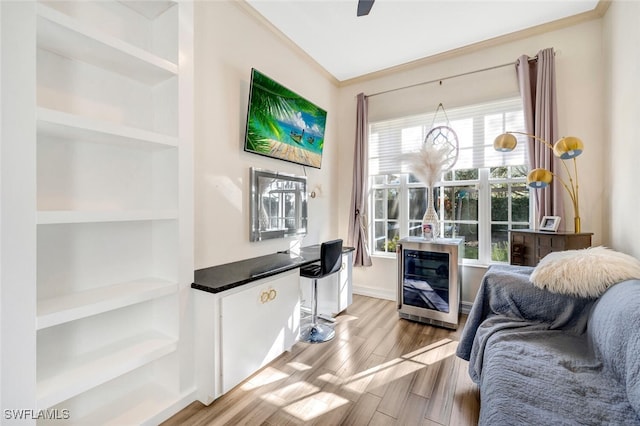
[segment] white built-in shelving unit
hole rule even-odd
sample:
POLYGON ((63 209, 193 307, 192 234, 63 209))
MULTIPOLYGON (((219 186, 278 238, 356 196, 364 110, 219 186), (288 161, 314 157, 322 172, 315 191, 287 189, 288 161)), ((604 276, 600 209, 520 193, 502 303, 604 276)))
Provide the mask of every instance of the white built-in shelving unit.
POLYGON ((1 348, 8 361, 2 364, 0 397, 4 409, 69 410, 65 424, 156 424, 194 399, 194 374, 189 365, 192 342, 188 331, 189 287, 193 277, 193 147, 193 27, 193 4, 189 1, 51 1, 2 3, 2 154, 2 259, 3 271, 1 348), (9 364, 12 360, 36 373, 14 374, 9 364), (22 309, 9 305, 7 297, 16 297, 22 309), (18 323, 15 333, 5 327, 6 321, 18 323))

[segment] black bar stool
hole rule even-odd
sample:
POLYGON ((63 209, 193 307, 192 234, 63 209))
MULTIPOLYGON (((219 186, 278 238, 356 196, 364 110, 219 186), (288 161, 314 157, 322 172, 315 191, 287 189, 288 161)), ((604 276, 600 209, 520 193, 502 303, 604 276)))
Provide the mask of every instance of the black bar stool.
POLYGON ((300 336, 300 341, 310 343, 321 343, 331 340, 335 335, 335 331, 332 325, 318 323, 317 306, 318 301, 317 284, 318 279, 326 277, 339 271, 341 267, 342 249, 343 239, 329 241, 321 244, 321 258, 320 262, 305 266, 300 269, 300 276, 313 279, 311 307, 311 323, 301 327, 300 336))

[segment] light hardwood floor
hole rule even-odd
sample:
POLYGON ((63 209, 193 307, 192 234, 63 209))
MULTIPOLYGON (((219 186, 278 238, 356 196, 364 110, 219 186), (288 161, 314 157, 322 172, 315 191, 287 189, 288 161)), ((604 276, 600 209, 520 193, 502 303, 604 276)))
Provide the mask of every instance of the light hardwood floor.
POLYGON ((479 393, 467 374, 468 363, 455 356, 455 349, 466 317, 462 317, 458 331, 453 331, 400 319, 397 314, 395 302, 362 296, 354 295, 353 304, 336 318, 336 338, 329 342, 321 344, 296 343, 292 349, 208 406, 194 402, 162 425, 291 425, 306 424, 329 425, 450 425, 461 426, 477 424, 479 411, 479 393))

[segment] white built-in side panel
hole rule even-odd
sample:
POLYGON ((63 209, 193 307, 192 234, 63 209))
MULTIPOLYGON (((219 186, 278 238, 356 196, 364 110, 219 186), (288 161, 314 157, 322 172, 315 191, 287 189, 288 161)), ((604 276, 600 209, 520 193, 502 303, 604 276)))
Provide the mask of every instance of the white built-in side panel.
MULTIPOLYGON (((193 2, 181 2, 180 7, 180 15, 179 20, 164 14, 158 17, 154 30, 159 33, 166 32, 165 28, 181 24, 178 37, 173 38, 178 45, 176 50, 179 54, 179 69, 177 99, 178 110, 174 116, 177 120, 179 141, 178 180, 179 208, 178 231, 176 237, 179 250, 179 261, 176 265, 179 287, 179 302, 181 317, 179 333, 180 339, 178 346, 180 381, 179 389, 181 393, 193 392, 196 384, 196 377, 199 373, 194 361, 195 342, 201 337, 195 333, 194 318, 194 300, 191 285, 194 280, 194 176, 194 121, 196 120, 194 106, 194 53, 193 2), (165 23, 165 16, 169 22, 165 23)), ((158 130, 163 128, 157 123, 158 130)))
POLYGON ((352 285, 353 251, 343 254, 342 261, 342 268, 339 277, 339 312, 344 310, 352 304, 352 297, 353 293, 352 289, 352 285))
MULTIPOLYGON (((183 65, 187 64, 192 65, 192 52, 190 52, 193 46, 193 24, 183 19, 179 20, 178 13, 179 8, 175 6, 175 1, 137 2, 126 1, 128 6, 136 8, 142 15, 152 19, 151 30, 151 40, 152 44, 149 50, 159 56, 179 65, 180 74, 185 77, 189 77, 189 71, 185 72, 183 65), (146 6, 151 6, 154 3, 156 7, 147 7, 145 11, 142 8, 146 6), (178 26, 179 22, 181 26, 178 32, 178 26), (164 8, 168 9, 166 11, 162 10, 164 8)), ((183 4, 180 6, 183 16, 193 16, 192 4, 183 4)))
MULTIPOLYGON (((0 359, 0 406, 4 409, 27 409, 35 407, 35 362, 36 341, 35 328, 36 234, 35 219, 36 209, 35 200, 36 172, 34 159, 36 154, 35 104, 35 5, 30 2, 2 2, 0 4, 1 83, 0 154, 0 254, 1 258, 0 279, 0 323, 2 327, 0 334, 2 355, 0 359)), ((20 425, 35 424, 34 420, 23 420, 20 425)), ((3 410, 3 423, 12 419, 5 419, 3 410)))
POLYGON ((219 345, 220 339, 220 303, 221 295, 198 290, 190 289, 193 298, 194 326, 194 333, 197 338, 194 341, 194 361, 196 374, 195 379, 197 390, 196 398, 207 406, 222 394, 220 383, 220 349, 219 345))
MULTIPOLYGON (((181 102, 178 102, 178 90, 177 88, 178 82, 177 78, 173 78, 160 83, 153 88, 151 93, 154 104, 152 128, 155 132, 168 135, 178 135, 177 126, 179 116, 178 112, 182 111, 181 102)), ((188 120, 194 120, 193 116, 187 116, 188 120)), ((183 96, 181 92, 179 96, 183 96)))

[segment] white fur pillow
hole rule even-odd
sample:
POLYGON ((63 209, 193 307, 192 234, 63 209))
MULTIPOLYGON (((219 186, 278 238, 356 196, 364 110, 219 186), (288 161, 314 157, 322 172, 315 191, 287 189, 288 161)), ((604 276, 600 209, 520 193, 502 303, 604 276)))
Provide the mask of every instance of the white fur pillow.
POLYGON ((603 247, 593 247, 584 249, 553 252, 544 257, 535 268, 530 277, 530 281, 537 287, 556 293, 567 294, 580 297, 598 297, 612 285, 628 279, 640 279, 640 261, 629 255, 603 247))

